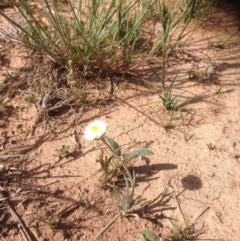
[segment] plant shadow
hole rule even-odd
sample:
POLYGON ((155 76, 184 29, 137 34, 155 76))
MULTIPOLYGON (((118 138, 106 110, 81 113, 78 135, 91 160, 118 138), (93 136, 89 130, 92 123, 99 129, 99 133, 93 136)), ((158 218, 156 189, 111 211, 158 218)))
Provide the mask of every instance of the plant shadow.
POLYGON ((169 193, 165 192, 164 193, 160 193, 158 196, 151 200, 143 203, 142 202, 141 209, 137 211, 137 215, 138 214, 140 218, 148 220, 163 227, 162 223, 163 219, 167 219, 174 220, 170 217, 166 216, 167 215, 163 213, 166 211, 175 210, 178 208, 171 205, 170 206, 170 202, 173 197, 173 193, 169 193))
POLYGON ((178 167, 177 165, 169 163, 150 164, 149 165, 150 161, 149 158, 145 157, 142 158, 146 161, 146 165, 145 165, 130 167, 130 171, 134 171, 133 170, 137 173, 137 182, 148 182, 153 180, 158 179, 158 177, 154 177, 154 175, 161 171, 167 171, 177 169, 178 167))

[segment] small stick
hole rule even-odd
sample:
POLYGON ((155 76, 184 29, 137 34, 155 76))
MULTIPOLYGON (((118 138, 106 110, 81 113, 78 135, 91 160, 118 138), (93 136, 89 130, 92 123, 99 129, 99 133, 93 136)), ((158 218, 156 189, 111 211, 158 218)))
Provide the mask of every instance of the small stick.
POLYGON ((6 201, 8 202, 7 206, 13 218, 17 224, 18 227, 25 241, 31 241, 31 239, 26 229, 24 224, 22 222, 18 215, 15 211, 11 206, 8 200, 6 201))
POLYGON ((171 220, 167 219, 167 221, 171 229, 175 228, 175 226, 172 222, 171 220))
POLYGON ((79 149, 81 148, 81 145, 79 139, 77 135, 76 130, 74 130, 72 135, 72 139, 76 147, 79 149))
POLYGON ((20 182, 22 184, 30 186, 40 187, 44 187, 52 184, 58 182, 58 180, 54 180, 54 181, 44 184, 41 185, 33 184, 24 183, 20 182))
POLYGON ((204 206, 200 209, 200 210, 192 219, 190 223, 190 226, 192 226, 203 213, 210 208, 210 207, 206 205, 204 206))
MULTIPOLYGON (((22 189, 20 187, 13 195, 6 197, 0 198, 0 202, 3 201, 4 201, 15 196, 20 192, 21 192, 22 189)), ((0 195, 0 196, 4 196, 2 195, 0 195)))
MULTIPOLYGON (((8 199, 10 197, 3 197, 5 198, 0 198, 0 201, 4 201, 8 199)), ((0 196, 1 196, 1 195, 0 194, 0 196)))
POLYGON ((116 221, 118 217, 120 217, 121 214, 120 213, 116 215, 115 215, 111 221, 97 234, 93 240, 94 241, 96 241, 98 237, 104 233, 107 229, 108 228, 109 228, 111 224, 112 224, 116 221))
MULTIPOLYGON (((11 205, 11 204, 9 200, 5 200, 7 207, 10 213, 17 224, 18 227, 24 240, 26 241, 30 241, 32 240, 29 235, 25 227, 25 226, 20 218, 16 212, 11 205)), ((2 192, 2 190, 4 189, 0 188, 1 189, 0 194, 1 197, 5 197, 4 196, 2 192)))
POLYGON ((78 185, 77 187, 82 198, 87 206, 90 205, 91 207, 91 205, 88 201, 84 196, 80 188, 79 187, 78 185))
POLYGON ((186 221, 185 217, 182 211, 181 206, 178 199, 177 195, 175 193, 175 199, 178 206, 180 212, 183 218, 184 222, 186 221))
POLYGON ((78 201, 76 202, 72 205, 68 206, 70 207, 64 208, 65 209, 57 214, 60 218, 65 214, 73 211, 78 208, 81 204, 81 203, 82 202, 78 201))
POLYGON ((54 180, 54 181, 41 185, 36 185, 39 187, 44 187, 52 184, 58 182, 58 180, 54 180))

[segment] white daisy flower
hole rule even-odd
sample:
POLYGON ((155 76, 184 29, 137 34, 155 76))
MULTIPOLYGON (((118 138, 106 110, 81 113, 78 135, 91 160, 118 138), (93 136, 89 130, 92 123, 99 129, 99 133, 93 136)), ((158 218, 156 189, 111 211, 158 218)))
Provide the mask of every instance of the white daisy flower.
POLYGON ((96 120, 94 121, 87 126, 84 132, 84 138, 87 140, 91 141, 95 139, 100 138, 106 131, 106 126, 107 126, 105 122, 105 121, 100 120, 96 120))

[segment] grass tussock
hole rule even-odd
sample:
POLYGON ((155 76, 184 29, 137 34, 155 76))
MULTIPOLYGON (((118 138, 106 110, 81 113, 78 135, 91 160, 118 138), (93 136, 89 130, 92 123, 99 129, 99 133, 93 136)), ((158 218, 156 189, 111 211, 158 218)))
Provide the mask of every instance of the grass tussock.
MULTIPOLYGON (((77 101, 86 101, 88 96, 88 84, 92 81, 100 83, 113 75, 122 76, 127 73, 134 73, 134 67, 156 60, 156 56, 162 55, 158 59, 162 64, 162 70, 159 79, 162 83, 162 95, 165 101, 168 88, 165 84, 166 64, 169 50, 196 28, 209 11, 210 7, 214 1, 196 0, 181 0, 162 2, 155 0, 96 0, 78 1, 68 0, 63 1, 43 0, 30 1, 24 0, 10 0, 9 3, 13 6, 19 17, 16 19, 2 11, 0 13, 16 30, 15 35, 0 27, 0 32, 23 44, 31 53, 33 71, 27 84, 31 89, 30 93, 24 92, 26 99, 35 105, 38 110, 50 107, 54 110, 77 101), (188 26, 190 22, 194 22, 193 26, 189 32, 188 26)), ((111 80, 111 95, 113 91, 113 84, 111 80)), ((169 87, 172 91, 173 84, 169 87)))
POLYGON ((156 0, 136 0, 132 1, 122 0, 104 0, 72 1, 68 0, 63 3, 60 1, 49 1, 45 0, 37 2, 33 4, 26 0, 15 1, 15 0, 10 1, 26 23, 22 26, 2 12, 1 14, 17 28, 21 31, 21 35, 19 39, 25 46, 41 51, 45 54, 54 62, 58 65, 65 68, 70 72, 76 68, 81 71, 81 75, 84 76, 89 72, 96 72, 97 70, 102 72, 117 71, 125 69, 129 66, 136 55, 140 43, 142 32, 142 26, 153 9, 156 0))

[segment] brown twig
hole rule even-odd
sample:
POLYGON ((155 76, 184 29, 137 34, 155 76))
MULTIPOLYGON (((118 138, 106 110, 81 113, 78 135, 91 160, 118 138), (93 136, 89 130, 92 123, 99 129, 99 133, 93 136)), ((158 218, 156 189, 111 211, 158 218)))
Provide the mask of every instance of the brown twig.
POLYGON ((119 217, 120 217, 121 214, 120 213, 116 215, 115 215, 107 225, 97 234, 93 240, 94 241, 96 241, 98 237, 104 233, 117 219, 119 217))
POLYGON ((179 202, 178 195, 177 196, 175 191, 174 195, 175 193, 175 199, 179 210, 183 218, 184 222, 186 221, 185 217, 181 208, 181 206, 179 202))
MULTIPOLYGON (((6 197, 4 197, 0 198, 0 202, 3 201, 4 201, 15 196, 20 192, 21 192, 22 189, 20 187, 13 195, 6 197)), ((1 196, 3 196, 2 194, 1 196)), ((0 189, 1 189, 1 188, 0 187, 0 189)))
POLYGON ((32 184, 20 182, 19 183, 24 185, 38 187, 44 187, 50 185, 54 183, 59 182, 58 180, 53 180, 55 181, 52 181, 48 183, 40 185, 36 184, 32 184))
POLYGON ((66 208, 63 209, 65 210, 60 211, 57 215, 61 218, 66 214, 72 212, 80 206, 82 205, 82 202, 80 201, 78 201, 73 204, 66 208))
MULTIPOLYGON (((27 230, 24 224, 17 213, 16 212, 12 206, 9 200, 6 199, 5 202, 8 209, 10 213, 17 225, 24 240, 26 241, 30 241, 32 240, 29 235, 27 230)), ((3 199, 4 196, 2 191, 4 190, 0 187, 0 197, 2 197, 3 199)))
POLYGON ((77 187, 82 198, 87 206, 91 206, 91 204, 84 196, 80 188, 79 187, 78 185, 77 187))
POLYGON ((192 226, 202 214, 210 208, 210 207, 206 205, 202 207, 199 211, 199 213, 198 211, 192 219, 190 223, 190 226, 192 226))

